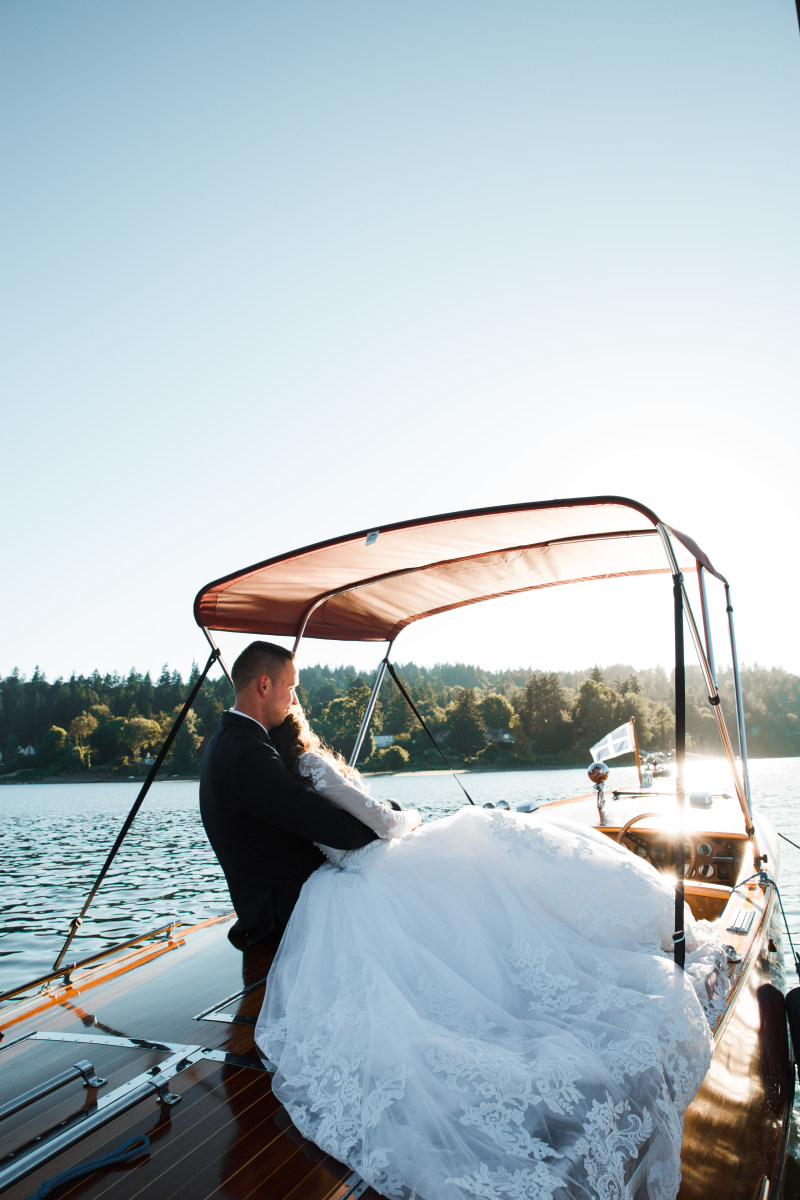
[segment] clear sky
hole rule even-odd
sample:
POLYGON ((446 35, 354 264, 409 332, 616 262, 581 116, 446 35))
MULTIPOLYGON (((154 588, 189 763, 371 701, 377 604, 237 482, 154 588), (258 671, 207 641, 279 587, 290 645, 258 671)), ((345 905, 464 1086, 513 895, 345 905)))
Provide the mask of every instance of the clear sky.
MULTIPOLYGON (((631 495, 694 537, 732 581, 741 660, 800 672, 797 470, 800 396, 800 40, 793 0, 603 0, 291 0, 135 0, 2 0, 0 7, 2 294, 0 329, 2 557, 0 674, 40 667, 51 680, 71 672, 188 669, 207 652, 190 610, 199 586, 236 568, 326 537, 406 518, 488 504, 598 493, 631 495)), ((556 668, 627 660, 644 667, 664 659, 642 603, 621 605, 633 650, 601 637, 604 620, 578 620, 563 590, 514 636, 504 616, 495 640, 473 611, 456 619, 454 632, 398 640, 396 657, 556 668)), ((356 661, 346 648, 314 645, 304 661, 356 661)))

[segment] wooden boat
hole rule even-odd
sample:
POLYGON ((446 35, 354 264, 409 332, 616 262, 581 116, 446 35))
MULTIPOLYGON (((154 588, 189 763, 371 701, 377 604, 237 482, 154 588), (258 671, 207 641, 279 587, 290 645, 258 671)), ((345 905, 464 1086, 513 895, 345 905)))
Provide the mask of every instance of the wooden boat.
MULTIPOLYGON (((694 542, 630 499, 595 497, 455 513, 356 533, 257 564, 202 588, 194 612, 213 649, 206 671, 218 657, 211 631, 226 630, 273 637, 353 639, 388 643, 353 754, 356 759, 397 636, 415 620, 482 600, 583 580, 662 574, 673 596, 676 667, 676 749, 674 787, 606 793, 601 777, 586 795, 539 808, 531 820, 550 820, 559 810, 594 826, 676 877, 676 958, 681 961, 684 896, 695 916, 717 922, 727 949, 732 990, 714 1029, 713 1063, 685 1118, 680 1200, 774 1200, 782 1189, 794 1080, 784 995, 775 982, 781 966, 776 932, 777 862, 774 833, 751 810, 738 677, 738 756, 733 748, 717 693, 706 581, 722 588, 736 669, 729 585, 694 542), (684 630, 688 631, 701 666, 731 778, 719 792, 685 795, 684 630)), ((82 963, 67 966, 63 951, 52 974, 2 998, 0 1058, 0 1189, 13 1198, 32 1196, 47 1180, 58 1179, 58 1195, 80 1196, 268 1197, 272 1200, 340 1200, 377 1195, 360 1180, 300 1136, 271 1092, 269 1065, 260 1058, 252 1038, 272 951, 257 947, 240 954, 225 937, 233 916, 157 930, 82 963)))
POLYGON ((660 752, 650 754, 646 758, 646 766, 653 778, 658 778, 665 777, 670 774, 670 769, 666 755, 660 752))

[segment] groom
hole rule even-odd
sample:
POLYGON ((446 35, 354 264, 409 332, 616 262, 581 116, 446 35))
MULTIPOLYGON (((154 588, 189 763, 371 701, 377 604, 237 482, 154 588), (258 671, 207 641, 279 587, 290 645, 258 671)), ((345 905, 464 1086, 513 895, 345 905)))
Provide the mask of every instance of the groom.
POLYGON ((203 759, 200 784, 200 811, 207 836, 224 872, 238 919, 229 933, 230 940, 241 949, 282 933, 306 878, 325 860, 315 842, 342 849, 362 848, 377 835, 351 815, 336 807, 289 772, 269 738, 269 731, 282 723, 297 700, 295 690, 299 677, 292 652, 268 641, 252 642, 235 661, 231 671, 235 692, 233 708, 222 713, 220 727, 209 741, 203 759))

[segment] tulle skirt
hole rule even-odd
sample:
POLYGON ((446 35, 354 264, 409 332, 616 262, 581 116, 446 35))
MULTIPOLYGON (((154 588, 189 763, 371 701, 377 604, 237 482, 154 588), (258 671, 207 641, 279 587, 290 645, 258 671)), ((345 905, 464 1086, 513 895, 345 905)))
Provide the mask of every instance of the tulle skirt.
POLYGON ((706 979, 724 973, 724 954, 701 931, 686 974, 674 967, 670 954, 674 901, 670 886, 656 871, 591 829, 538 822, 535 816, 467 808, 398 840, 379 842, 348 855, 343 868, 325 865, 306 882, 275 959, 256 1033, 257 1043, 275 1068, 273 1088, 301 1132, 338 1160, 351 1166, 382 1195, 400 1200, 592 1200, 628 1197, 673 1200, 679 1185, 683 1115, 710 1063, 711 1037, 701 1003, 706 979))

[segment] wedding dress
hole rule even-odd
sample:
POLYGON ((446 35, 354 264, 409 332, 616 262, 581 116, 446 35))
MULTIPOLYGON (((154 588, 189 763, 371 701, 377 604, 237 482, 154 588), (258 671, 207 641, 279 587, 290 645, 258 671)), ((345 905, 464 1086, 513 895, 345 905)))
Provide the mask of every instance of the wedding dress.
POLYGON ((700 999, 724 986, 725 959, 703 922, 694 927, 686 974, 675 968, 670 954, 674 901, 670 885, 654 869, 593 830, 506 811, 466 808, 400 837, 403 822, 380 814, 322 758, 307 754, 299 767, 321 792, 356 805, 385 825, 379 840, 319 868, 303 888, 270 973, 255 1039, 274 1069, 273 1088, 299 1130, 334 1158, 351 1166, 383 1196, 401 1200, 673 1200, 679 1187, 683 1115, 710 1063, 711 1037, 700 999))

